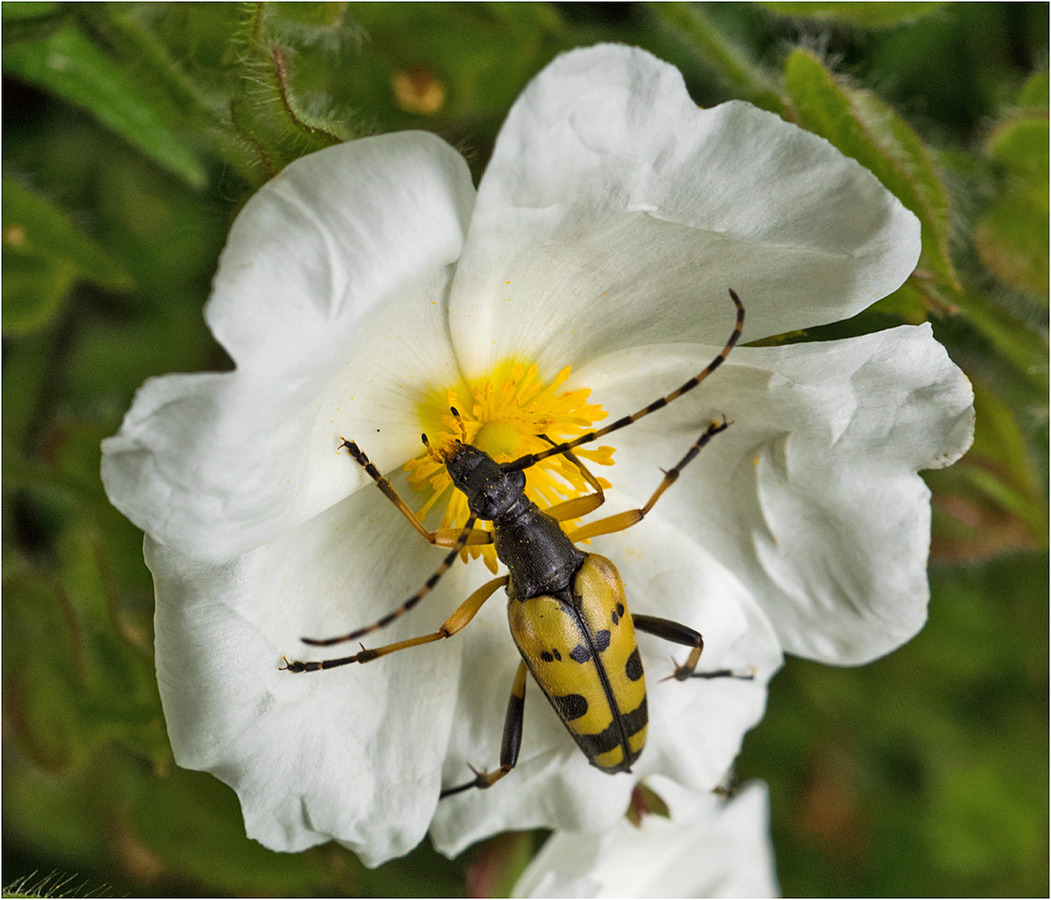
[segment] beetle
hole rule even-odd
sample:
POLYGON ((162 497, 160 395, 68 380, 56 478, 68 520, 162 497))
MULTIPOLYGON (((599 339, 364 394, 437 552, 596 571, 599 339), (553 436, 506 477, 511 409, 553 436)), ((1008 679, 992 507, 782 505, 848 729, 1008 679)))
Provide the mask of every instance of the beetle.
POLYGON ((397 608, 370 625, 336 637, 300 639, 311 646, 329 646, 359 638, 385 627, 411 609, 430 592, 466 546, 491 543, 508 572, 476 589, 435 632, 337 658, 286 662, 283 670, 300 673, 371 661, 397 651, 449 638, 467 626, 486 601, 502 586, 507 593, 510 631, 521 656, 505 717, 499 768, 487 772, 474 770, 474 779, 442 791, 442 798, 473 788, 489 788, 516 767, 522 738, 527 670, 531 674, 590 763, 606 773, 628 772, 643 750, 648 724, 646 682, 635 634, 638 630, 690 648, 686 661, 675 668, 671 678, 752 678, 729 670, 695 672, 704 647, 701 633, 671 620, 629 612, 623 583, 613 562, 574 545, 585 539, 626 530, 642 520, 685 468, 713 438, 732 424, 725 419, 711 422, 642 507, 606 517, 567 532, 561 524, 597 510, 606 500, 601 485, 572 451, 650 415, 699 385, 724 362, 742 334, 745 308, 735 291, 729 290, 737 313, 734 328, 722 350, 703 370, 674 391, 630 415, 562 444, 540 435, 551 447, 501 464, 468 442, 458 411, 451 409, 464 437, 446 451, 437 454, 423 435, 429 453, 444 464, 455 487, 466 496, 470 514, 463 528, 428 530, 356 444, 341 437, 341 444, 413 526, 429 543, 451 548, 439 567, 416 593, 397 608), (525 495, 526 469, 553 455, 562 455, 578 469, 594 492, 542 509, 525 495), (492 532, 474 527, 478 520, 492 522, 492 532))

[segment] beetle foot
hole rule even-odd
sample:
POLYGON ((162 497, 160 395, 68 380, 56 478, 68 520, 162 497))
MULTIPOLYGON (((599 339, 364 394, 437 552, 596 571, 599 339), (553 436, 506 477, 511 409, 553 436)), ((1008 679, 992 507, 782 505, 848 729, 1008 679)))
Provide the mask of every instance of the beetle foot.
POLYGON ((439 799, 443 799, 447 797, 473 788, 486 789, 492 785, 487 772, 478 770, 473 765, 467 764, 476 777, 469 782, 447 789, 441 791, 439 799))

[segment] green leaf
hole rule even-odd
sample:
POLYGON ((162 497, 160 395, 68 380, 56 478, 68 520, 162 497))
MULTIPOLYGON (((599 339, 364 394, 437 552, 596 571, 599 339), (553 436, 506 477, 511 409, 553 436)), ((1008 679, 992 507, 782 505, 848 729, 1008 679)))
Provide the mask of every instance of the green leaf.
POLYGON ((1046 299, 1049 291, 1048 269, 1049 265, 1048 243, 1051 236, 1048 225, 1049 210, 1046 189, 1043 193, 1026 188, 1013 187, 1006 190, 1004 194, 982 217, 976 226, 975 241, 977 252, 983 263, 1004 282, 1046 299))
POLYGON ((108 56, 71 24, 38 41, 4 44, 3 67, 5 72, 41 88, 85 109, 162 166, 194 187, 202 187, 206 181, 206 172, 195 152, 170 128, 169 123, 127 68, 108 56))
POLYGON ((1031 76, 1018 92, 1018 106, 1032 106, 1047 111, 1049 98, 1048 74, 1044 71, 1039 71, 1035 75, 1031 76))
POLYGON ((58 541, 59 577, 80 625, 83 690, 81 696, 83 717, 93 724, 101 736, 113 739, 152 759, 157 767, 167 763, 168 751, 152 657, 145 648, 135 646, 135 642, 149 646, 149 635, 139 636, 132 631, 117 607, 115 586, 110 579, 102 536, 92 531, 91 520, 86 516, 76 526, 67 529, 58 541))
MULTIPOLYGON (((959 298, 966 311, 969 324, 990 341, 992 345, 1030 384, 1035 385, 1038 394, 1047 394, 1047 339, 1040 329, 994 303, 985 295, 970 291, 959 298)), ((982 353, 987 360, 994 354, 982 353)))
POLYGON ((211 775, 174 769, 169 778, 141 782, 131 811, 132 827, 145 848, 182 876, 194 878, 210 886, 209 891, 229 896, 263 895, 361 895, 356 878, 364 867, 348 853, 340 853, 340 884, 319 863, 326 859, 326 848, 316 848, 305 853, 285 854, 271 852, 245 835, 243 819, 234 793, 211 775))
POLYGON ((51 320, 75 280, 85 280, 111 290, 123 290, 131 288, 131 277, 106 251, 80 230, 67 215, 45 198, 31 191, 12 179, 4 178, 2 198, 3 220, 3 330, 5 334, 28 332, 41 327, 51 320))
POLYGON ((955 307, 949 308, 942 302, 937 293, 925 279, 915 275, 904 283, 895 291, 872 306, 869 311, 891 317, 901 322, 917 325, 925 322, 932 310, 940 314, 950 311, 956 311, 955 307))
POLYGON ((859 28, 885 28, 909 22, 935 11, 944 6, 945 2, 770 2, 760 4, 770 11, 780 15, 853 26, 859 28))
POLYGON ((1049 74, 1045 72, 1040 72, 1033 75, 1026 81, 1019 93, 1017 104, 1022 107, 1035 107, 1047 111, 1049 104, 1049 74))
POLYGON ((62 260, 70 264, 77 277, 107 289, 117 291, 129 289, 132 285, 131 276, 106 251, 90 238, 60 209, 44 197, 26 188, 13 179, 4 177, 3 182, 2 204, 4 235, 4 247, 15 253, 36 254, 62 260))
POLYGON ((45 2, 14 2, 0 5, 0 19, 3 25, 3 38, 5 49, 8 45, 24 40, 35 40, 42 39, 55 32, 71 19, 72 4, 45 2))
MULTIPOLYGON (((94 765, 90 773, 83 770, 73 774, 56 777, 54 773, 40 770, 33 765, 31 758, 24 758, 12 749, 5 757, 4 808, 10 816, 5 823, 5 833, 22 847, 51 859, 62 859, 63 871, 81 871, 106 858, 107 850, 112 847, 112 833, 102 826, 108 815, 100 804, 94 803, 89 791, 77 791, 73 786, 79 780, 88 782, 92 789, 104 789, 101 783, 105 775, 94 765)), ((77 897, 89 897, 77 881, 77 897)), ((104 759, 101 766, 110 765, 104 759)))
POLYGON ((1046 110, 1042 114, 1029 112, 1017 114, 999 124, 992 132, 987 142, 987 151, 990 156, 1019 173, 1047 182, 1049 157, 1048 140, 1048 114, 1046 110))
POLYGON ((74 281, 74 270, 67 262, 48 258, 35 254, 8 252, 8 236, 5 232, 4 239, 2 273, 3 304, 2 309, 2 328, 4 335, 24 334, 38 330, 50 322, 60 308, 74 281))
POLYGON ((18 2, 3 5, 0 9, 0 13, 4 27, 19 22, 36 20, 49 17, 60 11, 63 4, 55 2, 18 2))
POLYGON ((972 379, 975 395, 975 442, 965 457, 950 468, 925 472, 924 477, 933 491, 933 511, 932 556, 944 559, 963 560, 985 559, 1010 549, 1037 549, 1047 544, 1048 524, 1046 505, 1040 482, 1029 454, 1025 438, 1011 409, 980 381, 972 379))
POLYGON ((1004 282, 1046 299, 1049 291, 1049 185, 1049 127, 1047 108, 1042 111, 1025 110, 1012 115, 993 130, 987 142, 987 154, 1003 166, 1003 188, 1000 195, 978 221, 975 232, 975 245, 982 262, 1004 282))
POLYGON ((779 89, 760 67, 751 61, 746 53, 729 40, 701 10, 696 4, 662 2, 651 4, 650 8, 668 30, 677 35, 697 52, 698 56, 739 92, 741 97, 764 109, 780 112, 784 105, 779 89))
MULTIPOLYGON (((41 415, 42 398, 53 372, 52 361, 56 329, 35 335, 8 341, 4 348, 3 369, 3 402, 0 408, 2 419, 4 487, 17 489, 20 485, 7 481, 9 464, 17 457, 35 420, 41 415)), ((7 305, 6 287, 3 306, 7 305)))
POLYGON ((949 243, 950 219, 950 200, 932 155, 917 134, 885 103, 871 92, 841 85, 815 56, 804 50, 795 50, 786 62, 786 87, 803 126, 827 139, 843 152, 866 167, 921 220, 923 249, 920 266, 933 272, 948 290, 961 290, 950 256, 949 243))
POLYGON ((24 568, 6 576, 3 585, 3 675, 5 726, 17 740, 22 752, 38 766, 53 771, 63 771, 75 766, 87 757, 95 743, 91 724, 85 721, 81 709, 83 686, 79 676, 80 654, 72 612, 59 586, 41 574, 24 568))
MULTIPOLYGON (((90 462, 99 498, 91 502, 71 495, 46 525, 43 520, 53 511, 47 488, 24 490, 26 508, 39 510, 35 517, 45 529, 58 533, 51 545, 57 566, 56 578, 28 566, 12 550, 4 581, 4 705, 18 711, 16 732, 23 750, 39 766, 56 771, 68 771, 83 763, 94 749, 115 740, 151 761, 156 771, 168 768, 170 757, 150 649, 149 624, 123 614, 118 603, 118 588, 106 555, 108 546, 98 528, 115 514, 107 511, 98 481, 98 429, 73 429, 55 451, 61 468, 83 469, 90 462)), ((56 480, 62 480, 65 473, 56 471, 56 480)), ((5 477, 9 455, 5 453, 5 477)))

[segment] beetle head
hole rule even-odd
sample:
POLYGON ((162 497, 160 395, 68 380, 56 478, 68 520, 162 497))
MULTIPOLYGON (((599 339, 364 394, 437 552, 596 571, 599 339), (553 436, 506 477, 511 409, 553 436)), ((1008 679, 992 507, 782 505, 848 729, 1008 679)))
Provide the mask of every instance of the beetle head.
POLYGON ((507 473, 485 452, 469 444, 458 442, 445 455, 443 461, 455 487, 466 496, 470 510, 480 519, 490 521, 500 516, 523 496, 526 478, 524 472, 519 471, 507 473))

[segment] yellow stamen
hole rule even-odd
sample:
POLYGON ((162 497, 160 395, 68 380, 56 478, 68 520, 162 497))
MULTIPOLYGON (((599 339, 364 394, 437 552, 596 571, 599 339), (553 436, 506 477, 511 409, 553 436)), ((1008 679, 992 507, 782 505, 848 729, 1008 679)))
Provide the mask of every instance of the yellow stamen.
MULTIPOLYGON (((429 494, 418 514, 422 518, 445 502, 440 527, 461 527, 469 517, 465 495, 453 488, 444 465, 440 461, 445 451, 460 440, 480 448, 498 462, 510 461, 530 453, 538 453, 552 446, 539 435, 545 435, 556 443, 574 439, 592 430, 594 424, 608 415, 600 405, 586 403, 590 391, 586 389, 556 393, 570 375, 570 367, 566 367, 545 387, 535 364, 527 366, 509 359, 497 365, 490 377, 471 386, 468 393, 453 388, 427 401, 420 410, 422 422, 431 423, 427 436, 433 453, 424 453, 404 465, 413 488, 429 494), (454 407, 459 414, 459 421, 450 410, 454 407)), ((577 467, 563 456, 555 455, 527 469, 526 495, 543 509, 592 490, 577 467)), ((604 446, 595 448, 582 447, 573 451, 579 458, 595 465, 612 465, 613 447, 604 446)), ((473 555, 482 555, 490 569, 496 570, 497 562, 492 545, 466 548, 473 555)), ((604 488, 609 487, 607 480, 599 479, 604 488)))

